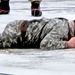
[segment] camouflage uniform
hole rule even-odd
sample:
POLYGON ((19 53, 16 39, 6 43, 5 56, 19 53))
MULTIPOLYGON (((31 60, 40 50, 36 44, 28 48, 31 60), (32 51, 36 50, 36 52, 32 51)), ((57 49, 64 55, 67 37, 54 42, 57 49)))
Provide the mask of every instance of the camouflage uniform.
POLYGON ((25 21, 26 20, 21 20, 17 21, 17 20, 8 24, 2 34, 1 37, 5 37, 2 39, 2 45, 3 49, 5 46, 5 48, 7 47, 12 48, 10 47, 16 48, 20 48, 18 47, 23 48, 34 48, 49 49, 62 49, 67 48, 66 44, 69 39, 74 36, 74 26, 73 22, 68 22, 67 20, 63 19, 54 18, 50 19, 42 18, 43 19, 36 20, 32 20, 28 21, 29 23, 29 24, 25 32, 24 33, 26 34, 22 35, 21 35, 22 33, 21 32, 21 27, 23 23, 24 25, 25 21), (21 33, 20 35, 19 33, 20 33, 21 33))

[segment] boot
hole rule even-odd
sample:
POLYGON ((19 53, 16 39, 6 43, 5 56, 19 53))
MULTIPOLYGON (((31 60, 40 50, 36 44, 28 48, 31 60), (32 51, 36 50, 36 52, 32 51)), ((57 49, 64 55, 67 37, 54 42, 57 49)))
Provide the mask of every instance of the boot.
POLYGON ((38 1, 33 1, 31 4, 31 12, 32 16, 41 16, 42 14, 42 12, 40 10, 40 2, 38 1))
POLYGON ((0 2, 0 14, 1 12, 1 0, 0 2))
POLYGON ((1 0, 1 13, 0 14, 9 14, 10 11, 9 0, 1 0))

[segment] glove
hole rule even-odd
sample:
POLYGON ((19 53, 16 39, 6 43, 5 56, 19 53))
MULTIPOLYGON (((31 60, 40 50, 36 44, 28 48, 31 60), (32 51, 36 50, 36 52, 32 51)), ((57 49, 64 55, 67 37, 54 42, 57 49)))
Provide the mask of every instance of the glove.
POLYGON ((75 48, 75 37, 72 37, 67 43, 67 47, 70 48, 75 48))

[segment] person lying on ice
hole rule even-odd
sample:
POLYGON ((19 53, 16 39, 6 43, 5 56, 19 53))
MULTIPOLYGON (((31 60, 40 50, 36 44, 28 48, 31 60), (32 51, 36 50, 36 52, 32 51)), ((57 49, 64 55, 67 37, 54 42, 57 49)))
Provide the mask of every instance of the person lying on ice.
POLYGON ((46 49, 50 50, 51 49, 62 49, 71 48, 75 48, 75 36, 74 38, 75 34, 75 21, 68 21, 67 19, 63 18, 53 18, 49 19, 44 18, 40 19, 36 20, 37 19, 31 20, 16 20, 12 22, 11 22, 8 24, 7 25, 4 30, 2 34, 1 33, 0 42, 0 48, 35 48, 46 49))

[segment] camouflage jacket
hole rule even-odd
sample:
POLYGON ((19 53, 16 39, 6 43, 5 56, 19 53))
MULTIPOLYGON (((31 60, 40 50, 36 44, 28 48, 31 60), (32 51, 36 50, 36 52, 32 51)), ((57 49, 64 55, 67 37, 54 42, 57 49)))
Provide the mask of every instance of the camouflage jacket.
POLYGON ((74 26, 72 22, 68 22, 68 21, 64 19, 54 18, 50 19, 42 18, 43 19, 36 20, 32 20, 28 21, 29 23, 29 24, 24 34, 24 35, 18 33, 21 32, 21 27, 23 23, 24 25, 25 21, 26 20, 17 20, 9 23, 6 27, 1 36, 2 38, 3 36, 2 41, 2 47, 5 48, 7 47, 12 48, 10 47, 16 48, 14 47, 18 48, 20 47, 23 48, 34 48, 49 49, 47 50, 52 49, 62 49, 67 48, 66 44, 69 39, 74 36, 74 26))

